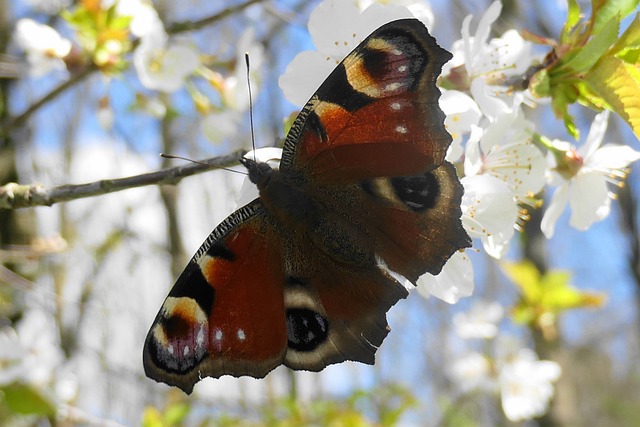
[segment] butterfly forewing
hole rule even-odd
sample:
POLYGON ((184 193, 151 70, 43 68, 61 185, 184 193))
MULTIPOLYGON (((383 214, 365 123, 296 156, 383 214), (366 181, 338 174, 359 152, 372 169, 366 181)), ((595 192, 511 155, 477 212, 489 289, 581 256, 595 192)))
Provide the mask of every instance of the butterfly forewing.
POLYGON ((444 115, 438 106, 439 90, 434 86, 442 65, 452 56, 437 44, 420 21, 413 19, 393 21, 381 27, 364 40, 331 74, 303 109, 287 136, 280 168, 284 172, 321 176, 321 180, 343 182, 380 176, 413 175, 443 162, 451 138, 444 128, 444 115))

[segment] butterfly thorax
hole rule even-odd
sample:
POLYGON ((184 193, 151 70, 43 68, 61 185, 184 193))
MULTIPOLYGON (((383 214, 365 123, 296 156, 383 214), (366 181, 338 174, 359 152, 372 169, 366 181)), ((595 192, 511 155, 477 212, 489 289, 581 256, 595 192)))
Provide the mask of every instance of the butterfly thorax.
POLYGON ((367 248, 365 237, 360 227, 336 213, 332 207, 314 198, 303 180, 294 175, 283 173, 276 169, 271 168, 267 163, 259 163, 249 159, 243 158, 242 163, 248 168, 250 180, 259 188, 260 199, 266 210, 280 227, 284 234, 296 233, 302 241, 312 242, 313 246, 338 261, 353 265, 369 265, 373 263, 374 255, 372 248, 367 248))
POLYGON ((269 164, 262 162, 258 162, 244 157, 241 162, 247 169, 249 173, 249 178, 258 188, 262 202, 263 202, 268 212, 284 224, 295 226, 295 223, 304 222, 308 222, 313 215, 314 210, 314 203, 308 194, 297 180, 274 169, 269 164))

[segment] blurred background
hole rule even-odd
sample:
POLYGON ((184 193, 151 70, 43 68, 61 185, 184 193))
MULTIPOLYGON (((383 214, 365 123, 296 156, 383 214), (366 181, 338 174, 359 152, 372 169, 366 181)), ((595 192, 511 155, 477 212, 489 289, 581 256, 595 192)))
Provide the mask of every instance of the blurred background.
MULTIPOLYGON (((584 233, 569 227, 566 213, 560 218, 554 238, 546 240, 540 232, 541 211, 532 211, 530 221, 512 243, 508 260, 530 260, 541 274, 568 273, 557 280, 584 292, 590 302, 549 314, 546 327, 514 318, 523 293, 503 267, 481 251, 468 251, 475 268, 475 293, 453 305, 414 293, 393 307, 387 316, 392 330, 377 354, 375 367, 349 362, 329 367, 320 373, 292 372, 280 366, 263 380, 227 378, 202 380, 191 397, 145 377, 141 359, 144 337, 170 287, 209 232, 235 208, 243 176, 219 170, 186 178, 176 185, 149 186, 42 207, 0 211, 0 425, 16 426, 133 425, 422 425, 426 426, 559 425, 640 425, 640 317, 640 236, 637 231, 640 178, 634 167, 609 216, 584 233), (496 370, 501 354, 515 348, 533 350, 537 359, 555 362, 561 368, 546 415, 519 419, 505 415, 499 381, 484 388, 464 385, 496 370), (465 339, 453 321, 483 301, 493 303, 487 323, 498 328, 481 339, 465 339), (478 365, 459 365, 470 353, 487 355, 478 365)), ((132 30, 110 29, 113 43, 95 49, 87 61, 86 48, 92 39, 90 19, 74 12, 107 9, 108 2, 60 0, 0 0, 0 185, 12 182, 50 187, 131 176, 183 163, 158 157, 160 151, 202 159, 252 148, 242 56, 251 51, 256 146, 273 146, 283 137, 283 121, 299 109, 285 100, 276 81, 298 52, 314 49, 306 24, 318 1, 154 1, 152 5, 173 43, 196 49, 207 68, 175 92, 150 88, 131 64, 133 51, 141 42, 132 30), (17 22, 25 17, 51 27, 74 43, 63 65, 38 76, 17 37, 17 22)), ((564 0, 547 0, 534 2, 505 0, 491 37, 514 28, 556 39, 568 14, 564 0)), ((429 1, 435 19, 430 31, 447 50, 459 39, 463 18, 473 13, 475 26, 491 1, 429 1)), ((544 107, 526 112, 547 137, 570 140, 561 121, 544 107)), ((612 115, 607 140, 640 149, 638 141, 625 123, 612 115)), ((594 113, 572 106, 579 127, 586 136, 594 113)))

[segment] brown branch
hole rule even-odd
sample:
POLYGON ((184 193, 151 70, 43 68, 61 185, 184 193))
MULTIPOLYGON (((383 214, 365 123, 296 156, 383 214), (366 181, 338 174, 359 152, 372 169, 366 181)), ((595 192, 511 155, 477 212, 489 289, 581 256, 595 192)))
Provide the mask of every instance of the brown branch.
POLYGON ((91 64, 72 76, 69 80, 64 81, 54 88, 48 93, 28 107, 24 112, 11 119, 5 124, 2 127, 2 134, 6 135, 13 129, 21 126, 39 109, 43 106, 56 98, 65 91, 70 88, 81 82, 95 71, 98 69, 95 65, 91 64))
POLYGON ((168 26, 166 30, 168 34, 175 34, 183 32, 197 30, 212 24, 233 14, 237 13, 254 4, 264 1, 265 0, 249 0, 244 3, 228 8, 216 14, 203 18, 199 20, 191 21, 176 22, 168 26))
POLYGON ((64 185, 48 189, 38 184, 31 184, 25 185, 14 183, 9 183, 0 187, 0 209, 12 209, 41 206, 50 206, 56 203, 111 193, 128 189, 149 185, 174 185, 186 177, 213 169, 236 165, 244 152, 239 151, 229 155, 203 160, 202 163, 191 163, 150 173, 123 178, 102 180, 90 183, 75 185, 64 185))

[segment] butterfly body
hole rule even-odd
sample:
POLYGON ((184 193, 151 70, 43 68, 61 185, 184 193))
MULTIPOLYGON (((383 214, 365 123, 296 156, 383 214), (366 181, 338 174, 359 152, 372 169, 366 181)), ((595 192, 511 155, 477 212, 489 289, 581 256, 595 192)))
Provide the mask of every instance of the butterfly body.
POLYGON ((352 360, 373 364, 375 352, 389 331, 386 319, 388 309, 408 294, 398 275, 415 284, 419 277, 428 272, 436 275, 453 252, 470 245, 460 221, 462 189, 453 166, 443 160, 451 138, 444 129, 435 80, 449 54, 438 46, 419 20, 401 20, 384 25, 363 41, 331 74, 300 113, 287 136, 279 170, 245 157, 242 161, 261 196, 232 214, 211 233, 178 279, 157 316, 145 342, 144 361, 146 375, 190 392, 200 377, 228 375, 262 377, 281 363, 294 369, 318 371, 333 363, 352 360))

